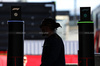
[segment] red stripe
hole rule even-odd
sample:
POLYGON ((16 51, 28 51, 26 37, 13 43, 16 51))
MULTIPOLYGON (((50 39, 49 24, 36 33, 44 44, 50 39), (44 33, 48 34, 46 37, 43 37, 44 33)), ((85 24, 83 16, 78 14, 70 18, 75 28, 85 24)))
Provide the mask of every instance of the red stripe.
POLYGON ((7 53, 7 51, 0 51, 0 54, 5 53, 7 53))
MULTIPOLYGON (((39 66, 41 63, 41 55, 27 55, 27 62, 26 66, 39 66)), ((78 64, 78 56, 76 55, 65 55, 66 64, 78 64)))
MULTIPOLYGON (((26 66, 40 66, 41 62, 41 55, 26 55, 27 57, 27 62, 26 66)), ((65 55, 66 64, 77 64, 78 62, 78 56, 76 55, 65 55)), ((7 64, 7 55, 0 55, 0 60, 1 58, 0 63, 1 64, 4 66, 8 65, 7 64)))

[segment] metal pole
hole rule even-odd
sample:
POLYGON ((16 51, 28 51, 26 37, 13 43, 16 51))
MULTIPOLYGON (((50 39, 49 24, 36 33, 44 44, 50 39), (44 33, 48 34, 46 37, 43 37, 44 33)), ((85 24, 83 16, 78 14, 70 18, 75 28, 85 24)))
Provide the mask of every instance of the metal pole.
POLYGON ((77 10, 76 4, 77 6, 77 0, 74 0, 74 23, 76 26, 77 17, 76 8, 77 10))
POLYGON ((27 0, 18 0, 18 2, 27 2, 27 0))

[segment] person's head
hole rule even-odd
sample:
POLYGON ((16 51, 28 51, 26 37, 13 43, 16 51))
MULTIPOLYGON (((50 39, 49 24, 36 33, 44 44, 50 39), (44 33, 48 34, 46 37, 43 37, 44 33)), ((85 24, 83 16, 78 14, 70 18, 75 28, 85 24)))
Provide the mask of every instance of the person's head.
POLYGON ((40 26, 41 29, 43 33, 43 36, 48 35, 49 35, 55 31, 58 27, 61 27, 59 23, 56 23, 54 19, 50 18, 45 18, 42 22, 40 26))

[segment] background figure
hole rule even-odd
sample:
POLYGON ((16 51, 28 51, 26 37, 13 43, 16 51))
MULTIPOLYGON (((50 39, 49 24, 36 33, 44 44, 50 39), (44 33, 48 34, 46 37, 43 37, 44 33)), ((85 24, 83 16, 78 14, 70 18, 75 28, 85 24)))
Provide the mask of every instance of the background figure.
POLYGON ((42 57, 41 64, 40 66, 65 66, 65 60, 64 49, 64 45, 62 40, 59 35, 58 36, 55 32, 58 27, 61 27, 60 24, 55 22, 56 21, 51 18, 46 18, 42 21, 42 25, 41 23, 40 27, 43 33, 43 36, 47 37, 45 39, 45 41, 43 47, 42 57))
POLYGON ((24 61, 23 59, 24 63, 23 62, 24 66, 26 66, 27 62, 27 58, 25 54, 24 57, 24 61))

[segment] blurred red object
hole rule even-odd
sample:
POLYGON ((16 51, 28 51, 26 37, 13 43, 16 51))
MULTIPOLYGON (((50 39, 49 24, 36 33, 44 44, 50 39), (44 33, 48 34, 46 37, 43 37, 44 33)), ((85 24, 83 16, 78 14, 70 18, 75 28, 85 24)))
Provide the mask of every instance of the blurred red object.
POLYGON ((0 55, 5 54, 7 54, 7 51, 0 51, 0 55))
POLYGON ((7 55, 0 55, 0 66, 7 66, 7 55))

